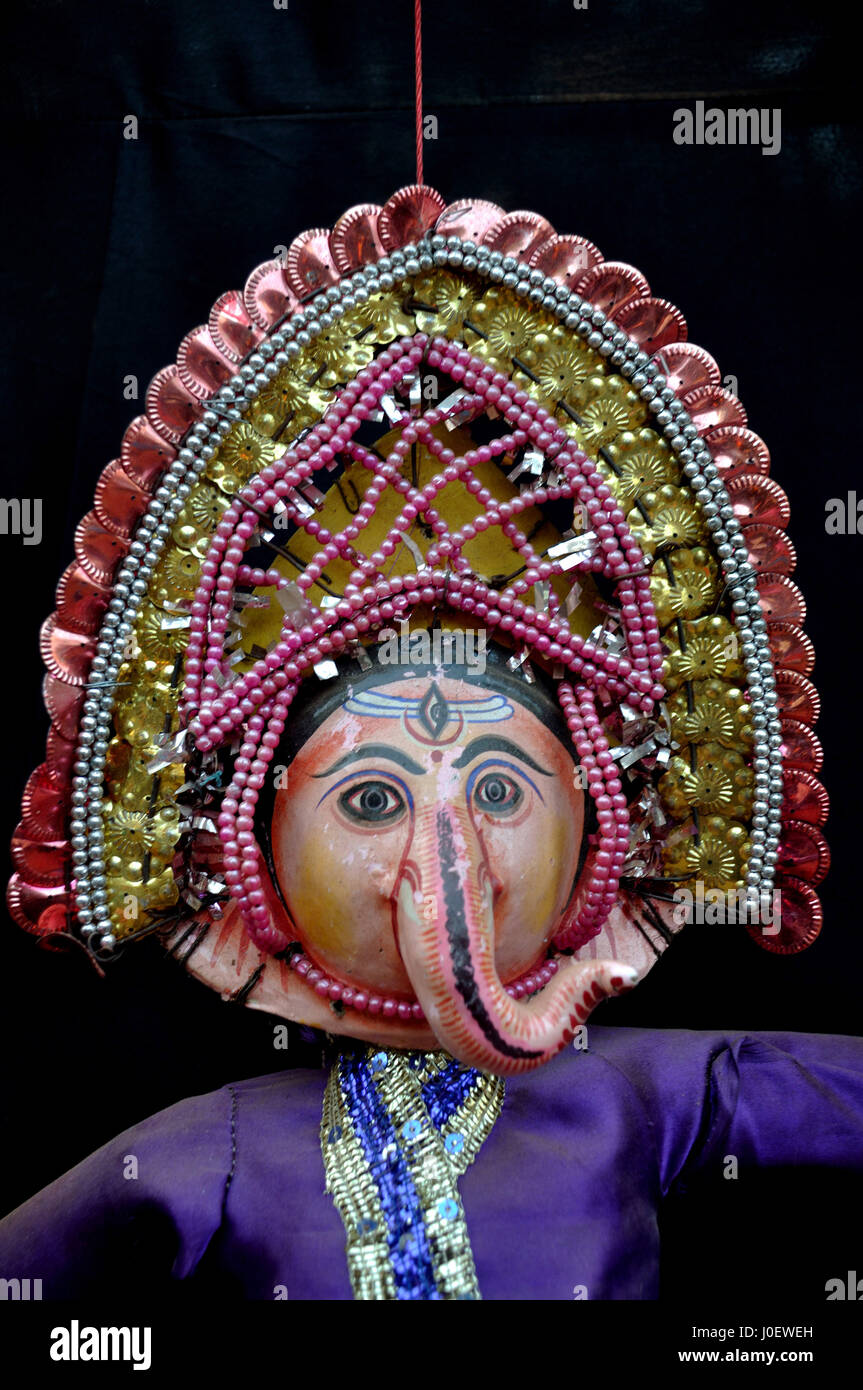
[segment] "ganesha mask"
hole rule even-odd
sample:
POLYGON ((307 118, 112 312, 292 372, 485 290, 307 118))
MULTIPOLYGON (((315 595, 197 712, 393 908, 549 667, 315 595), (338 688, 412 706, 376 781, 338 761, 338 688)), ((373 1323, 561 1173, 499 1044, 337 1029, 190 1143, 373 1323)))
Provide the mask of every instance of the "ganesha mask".
MULTIPOLYGON (((585 238, 557 235, 544 219, 475 200, 446 205, 435 191, 418 185, 296 238, 286 258, 259 265, 241 292, 224 294, 148 390, 146 407, 102 477, 42 637, 51 728, 46 761, 29 779, 8 903, 17 921, 49 945, 81 947, 98 967, 138 939, 156 935, 191 973, 230 999, 390 1054, 493 1079, 532 1070, 568 1046, 600 1000, 631 987, 659 958, 679 927, 678 891, 693 883, 745 900, 749 935, 771 952, 800 951, 821 929, 817 887, 828 866, 811 645, 803 632, 785 494, 768 476, 769 455, 707 352, 686 342, 686 321, 629 265, 609 261, 585 238)), ((343 1134, 333 1098, 324 1133, 343 1134)))

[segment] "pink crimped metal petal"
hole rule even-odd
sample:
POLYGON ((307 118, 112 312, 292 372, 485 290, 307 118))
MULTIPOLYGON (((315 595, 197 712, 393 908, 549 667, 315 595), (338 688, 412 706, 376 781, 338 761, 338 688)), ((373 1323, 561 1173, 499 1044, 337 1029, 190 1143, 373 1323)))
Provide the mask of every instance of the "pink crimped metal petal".
POLYGON ((11 916, 19 926, 38 935, 65 930, 69 896, 65 887, 33 885, 27 882, 16 872, 10 880, 7 892, 7 902, 11 916))
POLYGON ((669 386, 681 397, 706 386, 719 385, 721 378, 719 368, 712 356, 702 348, 690 342, 670 343, 661 350, 657 360, 661 369, 665 374, 669 386))
POLYGON ((795 876, 815 886, 821 883, 829 870, 831 859, 830 850, 824 837, 818 828, 802 821, 789 820, 783 826, 778 850, 777 868, 783 873, 795 876))
POLYGON ((360 204, 348 209, 336 222, 330 235, 330 248, 333 260, 340 274, 349 275, 370 262, 383 256, 385 249, 378 230, 381 207, 375 204, 360 204))
POLYGON ((768 638, 775 665, 779 668, 793 670, 805 676, 811 675, 815 662, 815 654, 812 642, 799 625, 784 620, 768 623, 768 638))
POLYGON ((84 695, 83 690, 72 686, 67 682, 48 674, 43 681, 43 699, 53 726, 57 728, 64 738, 72 740, 76 737, 84 695))
POLYGON ((281 260, 274 259, 261 264, 249 276, 244 289, 244 304, 252 322, 265 331, 270 331, 279 320, 299 307, 299 297, 289 288, 281 260))
POLYGON ((65 886, 68 864, 69 844, 65 841, 38 841, 22 835, 20 823, 14 835, 11 846, 12 859, 16 870, 26 882, 41 886, 65 886))
POLYGON ((784 816, 802 821, 819 828, 825 824, 829 811, 829 799, 825 789, 818 779, 811 773, 790 768, 783 777, 783 798, 784 816))
POLYGON ((706 386, 688 394, 681 399, 683 404, 701 434, 722 426, 736 426, 745 427, 747 423, 746 411, 739 399, 730 392, 718 386, 706 386))
POLYGON ((150 500, 150 493, 133 479, 126 471, 121 460, 115 460, 104 469, 96 486, 94 511, 101 524, 118 535, 128 537, 143 515, 150 500))
POLYGON ((383 205, 378 222, 379 235, 386 250, 391 251, 415 242, 432 229, 446 207, 445 201, 436 190, 426 185, 410 185, 400 189, 383 205))
POLYGON ((75 533, 75 551, 80 565, 84 572, 98 583, 104 585, 110 584, 118 566, 128 551, 129 541, 110 531, 101 524, 95 512, 91 511, 80 522, 75 533))
POLYGON ((769 621, 787 620, 802 626, 806 620, 806 607, 804 598, 798 587, 788 576, 767 571, 759 574, 757 584, 760 604, 765 617, 769 621))
POLYGON ((671 343, 686 340, 687 334, 686 321, 681 311, 667 301, 655 298, 639 298, 626 304, 619 313, 614 315, 614 321, 641 345, 644 351, 652 354, 671 343))
POLYGON ((457 236, 465 240, 470 240, 478 244, 482 244, 490 229, 499 222, 504 215, 504 210, 496 204, 483 200, 462 199, 448 205, 441 214, 435 225, 435 231, 445 236, 457 236))
POLYGON ((550 276, 572 291, 580 292, 579 287, 584 278, 593 268, 602 264, 604 260, 602 254, 594 244, 583 237, 555 235, 542 243, 531 254, 529 265, 550 276))
POLYGON ((73 685, 84 686, 95 649, 95 636, 88 634, 67 631, 57 626, 56 614, 52 614, 43 624, 40 635, 40 649, 45 666, 52 675, 73 685))
POLYGON ((623 262, 605 262, 591 269, 582 277, 578 285, 578 294, 617 321, 620 312, 628 303, 650 296, 650 288, 648 281, 635 267, 623 262))
POLYGON ((742 534, 748 553, 749 561, 756 571, 768 571, 790 575, 796 567, 796 552, 789 538, 781 528, 765 523, 756 523, 743 527, 742 534))
POLYGON ((178 451, 155 430, 144 415, 135 418, 126 429, 121 447, 121 460, 126 471, 135 482, 148 491, 153 491, 165 469, 175 460, 178 451))
POLYGON ((811 885, 793 876, 782 874, 777 879, 780 887, 781 915, 778 932, 764 932, 763 925, 749 924, 746 929, 762 948, 777 954, 795 954, 812 944, 819 934, 823 923, 823 915, 820 900, 811 885))
POLYGON ((790 671, 776 671, 776 690, 778 706, 783 717, 788 716, 809 725, 817 723, 820 716, 821 704, 817 689, 809 679, 796 672, 790 671))
POLYGON ((202 412, 201 402, 194 397, 182 383, 176 364, 159 371, 149 385, 146 395, 146 415, 156 432, 173 443, 178 443, 186 432, 196 423, 202 412))
POLYGON ((110 590, 91 577, 74 561, 64 572, 56 591, 56 616, 59 625, 69 631, 93 634, 99 630, 110 596, 110 590))
POLYGON ((59 784, 65 785, 72 774, 72 766, 75 760, 76 752, 76 743, 63 737, 53 724, 49 730, 46 745, 46 765, 53 780, 59 784))
POLYGON ((288 287, 300 302, 336 283, 340 276, 331 254, 329 229, 316 228, 305 231, 291 243, 288 253, 285 273, 288 287))
POLYGON ((770 466, 770 453, 764 441, 752 431, 738 425, 723 425, 704 432, 704 440, 726 485, 730 479, 742 473, 768 473, 770 466))
POLYGON ((735 517, 743 525, 755 522, 763 522, 785 528, 790 520, 790 508, 787 496, 782 488, 772 479, 762 474, 749 474, 743 473, 728 481, 726 485, 735 517))
POLYGON ((811 728, 800 720, 784 716, 781 720, 783 766, 787 768, 795 768, 817 774, 823 765, 823 750, 819 741, 811 728))
POLYGON ((516 211, 505 215, 489 228, 482 241, 492 250, 501 252, 505 256, 512 256, 523 261, 528 260, 534 251, 556 234, 553 226, 537 213, 526 211, 516 211))
POLYGON ((229 361, 236 363, 253 350, 263 336, 263 332, 250 319, 240 292, 232 290, 226 292, 218 298, 212 308, 208 321, 208 328, 214 343, 229 361))
POLYGON ((22 799, 22 810, 21 833, 27 837, 40 841, 60 840, 65 838, 65 803, 64 788, 56 783, 45 764, 41 764, 31 775, 26 785, 22 799))
POLYGON ((181 381, 188 391, 199 399, 205 399, 217 392, 227 381, 233 372, 233 365, 217 346, 208 328, 205 324, 193 330, 183 339, 178 350, 177 363, 181 381))

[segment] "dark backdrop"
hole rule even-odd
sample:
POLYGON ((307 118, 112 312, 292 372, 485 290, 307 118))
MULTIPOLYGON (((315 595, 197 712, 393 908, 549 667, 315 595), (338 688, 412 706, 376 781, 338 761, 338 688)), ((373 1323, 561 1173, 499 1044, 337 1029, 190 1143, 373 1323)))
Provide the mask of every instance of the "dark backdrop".
MULTIPOLYGON (((857 361, 861 156, 855 53, 839 5, 797 0, 591 0, 583 11, 562 0, 438 0, 425 6, 426 112, 438 116, 439 140, 425 143, 426 179, 451 199, 469 194, 544 213, 560 231, 586 234, 611 258, 631 261, 686 314, 691 332, 737 380, 753 427, 771 446, 775 476, 787 490, 822 694, 834 868, 823 890, 826 926, 816 946, 797 958, 772 958, 736 931, 691 927, 635 994, 600 1011, 605 1024, 860 1032, 861 929, 858 909, 859 568, 863 537, 825 534, 825 501, 855 488, 859 447, 857 361), (782 108, 782 152, 772 158, 751 147, 682 147, 672 143, 673 111, 702 97, 717 105, 782 108)), ((60 573, 72 557, 72 532, 137 406, 123 399, 123 377, 134 372, 143 388, 224 289, 242 285, 250 269, 308 226, 329 226, 351 203, 378 201, 413 179, 412 5, 292 1, 285 12, 266 1, 28 0, 5 12, 3 103, 5 204, 2 284, 5 412, 1 495, 44 497, 44 542, 37 548, 3 536, 3 836, 11 834, 25 777, 42 758, 46 730, 37 639, 60 573), (124 116, 138 117, 139 139, 123 139, 124 116)), ((288 1055, 272 1051, 272 1019, 226 1006, 143 943, 100 981, 83 960, 46 954, 9 923, 2 933, 3 1166, 0 1211, 12 1206, 122 1128, 177 1099, 286 1064, 320 1063, 319 1052, 293 1036, 288 1055)), ((802 1176, 782 1197, 799 1215, 754 1227, 705 1198, 685 1225, 669 1213, 669 1290, 686 1287, 696 1250, 710 1232, 715 1287, 756 1278, 734 1242, 758 1243, 757 1278, 772 1244, 778 1278, 807 1278, 788 1263, 803 1208, 816 1230, 823 1194, 802 1176)))

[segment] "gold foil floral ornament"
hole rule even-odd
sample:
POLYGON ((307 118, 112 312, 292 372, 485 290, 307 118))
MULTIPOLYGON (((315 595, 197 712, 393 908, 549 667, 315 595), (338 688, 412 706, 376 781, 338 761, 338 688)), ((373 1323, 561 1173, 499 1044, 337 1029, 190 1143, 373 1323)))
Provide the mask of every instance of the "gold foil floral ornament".
POLYGON ((172 860, 180 833, 180 813, 176 804, 161 801, 144 812, 134 812, 108 806, 104 824, 108 893, 121 924, 119 935, 133 934, 147 927, 150 913, 163 911, 177 901, 179 894, 172 870, 172 860))
POLYGON ((401 293, 391 290, 379 290, 369 293, 357 310, 351 312, 351 321, 355 323, 359 331, 367 330, 367 336, 378 346, 386 346, 397 338, 417 332, 416 316, 405 305, 405 301, 409 301, 408 287, 401 293))
POLYGON ((749 849, 749 842, 745 827, 722 816, 712 815, 699 819, 699 823, 687 822, 675 829, 669 837, 663 858, 664 870, 673 879, 702 881, 706 887, 737 888, 743 884, 749 849))
POLYGON ((574 339, 558 326, 547 333, 537 334, 535 342, 537 357, 535 368, 536 386, 543 404, 549 411, 554 411, 561 401, 570 402, 574 397, 580 384, 595 372, 595 362, 593 354, 580 339, 574 339))
POLYGON ((574 432, 581 445, 589 455, 606 446, 624 431, 631 431, 645 419, 647 412, 642 400, 623 378, 615 375, 605 376, 593 375, 583 381, 576 392, 576 408, 580 419, 574 432))
POLYGON ((205 485, 197 488, 179 515, 172 531, 173 539, 179 547, 203 559, 213 534, 230 502, 219 489, 205 485))
POLYGON ((162 862, 172 855, 179 823, 179 812, 176 805, 161 803, 153 814, 123 810, 113 810, 105 817, 105 844, 112 867, 143 865, 148 855, 162 862))
POLYGON ((704 523, 695 500, 681 488, 666 484, 655 491, 645 493, 628 515, 627 522, 639 545, 649 554, 665 549, 692 546, 706 536, 704 523))
POLYGON ((330 404, 333 392, 321 387, 319 380, 313 386, 303 381, 289 368, 284 368, 261 391, 250 407, 248 418, 258 432, 272 439, 291 438, 318 419, 330 404))
POLYGON ((681 683, 718 677, 737 682, 743 678, 744 670, 739 653, 739 640, 735 630, 726 618, 717 615, 688 622, 680 622, 670 627, 663 637, 670 651, 665 666, 665 683, 669 692, 676 690, 681 683))
POLYGON ((693 619, 703 615, 715 607, 718 591, 717 566, 705 547, 696 547, 691 549, 678 549, 664 552, 656 561, 651 572, 651 593, 660 626, 667 626, 677 618, 693 619))
POLYGON ((659 790, 664 803, 676 818, 684 818, 690 807, 708 813, 740 818, 747 816, 751 809, 752 793, 750 772, 743 756, 718 744, 704 743, 690 747, 691 762, 680 756, 672 759, 669 769, 659 781, 659 790))
POLYGON ((416 307, 416 326, 420 331, 432 333, 444 333, 448 336, 462 336, 466 320, 472 322, 479 295, 478 286, 461 276, 443 277, 437 274, 424 277, 415 282, 411 297, 412 302, 416 307))
POLYGON ((146 880, 143 875, 124 877, 117 875, 109 877, 107 890, 109 903, 115 922, 115 935, 120 939, 150 931, 160 923, 161 917, 179 901, 179 892, 172 868, 168 866, 157 873, 148 873, 146 880))
POLYGON ((652 430, 644 428, 636 431, 624 430, 606 446, 607 461, 614 470, 611 482, 620 505, 624 507, 645 493, 654 492, 664 485, 679 480, 679 468, 667 444, 652 430))
POLYGON ((137 635, 142 651, 147 655, 166 661, 170 661, 183 651, 188 643, 189 629, 189 614, 181 611, 172 613, 145 602, 141 610, 141 618, 137 627, 137 635))
POLYGON ((235 493, 247 479, 259 472, 276 457, 276 449, 272 440, 248 422, 242 421, 235 424, 205 468, 206 475, 229 495, 235 493))
POLYGON ((106 798, 116 809, 137 810, 143 805, 149 807, 161 800, 171 803, 185 781, 185 770, 182 764, 174 764, 163 768, 155 774, 148 765, 162 746, 161 736, 157 735, 152 741, 136 746, 119 737, 112 739, 109 745, 106 767, 106 798))
POLYGON ((116 731, 130 747, 155 752, 164 736, 177 727, 177 706, 176 691, 170 686, 171 663, 139 662, 127 667, 124 673, 130 680, 118 704, 115 719, 116 731))
POLYGON ((476 303, 471 315, 471 321, 481 336, 469 344, 472 352, 479 357, 491 357, 497 359, 503 369, 511 372, 513 357, 529 365, 535 360, 534 337, 537 331, 537 317, 518 299, 495 287, 490 287, 483 298, 476 303))
POLYGON ((718 679, 706 679, 679 690, 668 699, 667 706, 670 719, 679 739, 687 744, 715 743, 731 749, 749 749, 752 739, 752 730, 749 722, 751 711, 742 689, 718 679))
POLYGON ((180 600, 193 598, 199 580, 201 563, 201 558, 191 551, 177 547, 168 551, 160 562, 154 574, 151 592, 153 600, 163 606, 176 605, 180 600))
POLYGON ((313 341, 309 349, 312 361, 319 370, 315 372, 313 380, 316 386, 325 388, 347 383, 365 366, 373 360, 376 348, 373 332, 367 332, 358 337, 353 328, 341 321, 323 330, 313 341))

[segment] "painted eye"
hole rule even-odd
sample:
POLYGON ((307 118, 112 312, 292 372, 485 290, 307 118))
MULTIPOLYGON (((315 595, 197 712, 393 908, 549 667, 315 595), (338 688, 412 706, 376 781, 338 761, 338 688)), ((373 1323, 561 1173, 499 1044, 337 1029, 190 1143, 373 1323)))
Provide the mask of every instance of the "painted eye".
POLYGON ((389 824, 400 818, 405 808, 405 803, 401 795, 384 782, 371 780, 356 785, 344 792, 339 798, 339 805, 349 818, 360 823, 378 825, 389 824))
POLYGON ((473 797, 474 804, 477 809, 488 814, 503 816, 510 814, 518 807, 523 798, 523 791, 514 780, 499 772, 491 772, 482 777, 475 786, 473 797))

